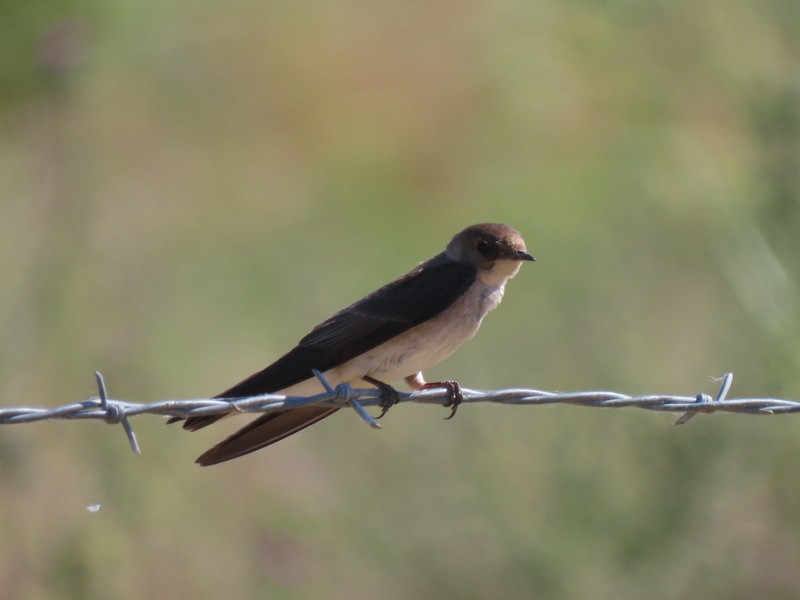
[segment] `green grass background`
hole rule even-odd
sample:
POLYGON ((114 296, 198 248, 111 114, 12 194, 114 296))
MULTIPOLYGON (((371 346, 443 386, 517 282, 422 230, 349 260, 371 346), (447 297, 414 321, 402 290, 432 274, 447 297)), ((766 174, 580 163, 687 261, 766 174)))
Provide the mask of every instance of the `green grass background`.
MULTIPOLYGON (((494 2, 281 2, 5 0, 0 31, 0 406, 55 406, 93 395, 93 369, 104 371, 112 396, 141 401, 213 395, 271 361, 321 319, 440 250, 456 231, 478 221, 505 221, 521 231, 539 262, 525 266, 475 340, 428 374, 480 388, 611 389, 633 394, 715 392, 714 376, 735 372, 733 395, 800 398, 800 4, 794 0, 494 2)), ((393 410, 377 433, 346 412, 270 449, 216 468, 200 469, 192 460, 241 421, 191 435, 146 415, 133 420, 145 455, 133 456, 120 429, 95 422, 54 422, 0 428, 0 597, 5 599, 420 598, 663 599, 800 598, 800 424, 795 417, 702 416, 673 429, 674 416, 636 411, 470 405, 446 423, 444 408, 404 405, 393 410)))

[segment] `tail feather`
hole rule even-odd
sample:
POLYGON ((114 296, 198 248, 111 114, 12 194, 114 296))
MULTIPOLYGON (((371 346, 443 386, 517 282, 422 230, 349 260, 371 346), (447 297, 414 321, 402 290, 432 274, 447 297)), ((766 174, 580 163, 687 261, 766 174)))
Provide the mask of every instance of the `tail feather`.
POLYGON ((222 414, 218 414, 202 416, 190 417, 185 419, 182 417, 172 417, 168 419, 167 424, 172 424, 180 421, 184 421, 182 428, 188 431, 195 431, 210 425, 216 422, 224 417, 229 415, 231 413, 226 413, 222 414))
MULTIPOLYGON (((245 455, 270 445, 315 423, 339 410, 337 407, 307 406, 284 411, 264 414, 219 443, 197 458, 196 463, 205 466, 216 464, 245 455)), ((214 420, 198 424, 192 424, 192 430, 205 426, 218 419, 220 415, 210 415, 214 420)), ((190 421, 204 419, 208 417, 192 417, 184 424, 184 428, 189 428, 190 421)))

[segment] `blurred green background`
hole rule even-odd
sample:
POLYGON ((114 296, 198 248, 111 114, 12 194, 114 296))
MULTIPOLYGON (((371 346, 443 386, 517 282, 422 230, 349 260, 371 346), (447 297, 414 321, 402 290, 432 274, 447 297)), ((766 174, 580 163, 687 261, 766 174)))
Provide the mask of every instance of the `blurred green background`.
MULTIPOLYGON (((628 393, 715 393, 714 376, 735 372, 732 396, 800 397, 800 4, 795 0, 633 2, 273 2, 32 0, 0 3, 0 406, 54 406, 92 396, 94 368, 103 371, 113 397, 143 401, 213 395, 274 359, 323 318, 439 251, 456 231, 478 221, 505 221, 521 231, 539 262, 525 266, 475 340, 428 374, 479 388, 612 389, 628 393)), ((475 405, 444 422, 445 408, 405 405, 393 410, 377 433, 346 412, 270 449, 215 468, 201 469, 192 460, 247 418, 191 435, 150 415, 133 420, 145 455, 133 456, 120 429, 95 422, 51 422, 0 429, 0 597, 5 599, 418 598, 800 598, 800 421, 795 417, 702 416, 676 429, 673 416, 633 410, 475 405)))

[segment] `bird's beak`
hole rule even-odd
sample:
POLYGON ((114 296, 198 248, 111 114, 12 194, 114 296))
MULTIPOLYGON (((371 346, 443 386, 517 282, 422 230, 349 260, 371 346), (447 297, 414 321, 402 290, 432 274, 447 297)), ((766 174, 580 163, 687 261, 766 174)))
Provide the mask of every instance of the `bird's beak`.
POLYGON ((521 251, 517 251, 514 257, 514 258, 518 260, 525 261, 530 261, 535 262, 535 257, 531 254, 527 252, 521 251))

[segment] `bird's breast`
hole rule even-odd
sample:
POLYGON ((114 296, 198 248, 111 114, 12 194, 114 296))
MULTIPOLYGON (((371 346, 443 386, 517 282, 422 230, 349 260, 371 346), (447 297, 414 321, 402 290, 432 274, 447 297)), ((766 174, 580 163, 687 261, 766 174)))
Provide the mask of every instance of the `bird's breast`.
POLYGON ((491 286, 478 281, 452 305, 435 317, 402 333, 343 365, 338 375, 344 380, 355 380, 367 375, 386 382, 395 381, 429 368, 445 359, 476 333, 485 315, 499 304, 504 292, 504 285, 491 286))

